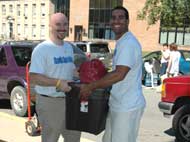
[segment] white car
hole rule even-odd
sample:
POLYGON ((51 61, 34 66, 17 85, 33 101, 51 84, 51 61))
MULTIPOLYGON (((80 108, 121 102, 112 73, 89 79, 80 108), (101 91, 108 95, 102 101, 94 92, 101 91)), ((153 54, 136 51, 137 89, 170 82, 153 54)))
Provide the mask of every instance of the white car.
POLYGON ((89 59, 93 59, 96 58, 102 61, 106 67, 106 68, 111 69, 112 54, 110 49, 108 45, 108 42, 102 41, 76 41, 78 42, 73 42, 73 44, 80 48, 86 55, 89 59))

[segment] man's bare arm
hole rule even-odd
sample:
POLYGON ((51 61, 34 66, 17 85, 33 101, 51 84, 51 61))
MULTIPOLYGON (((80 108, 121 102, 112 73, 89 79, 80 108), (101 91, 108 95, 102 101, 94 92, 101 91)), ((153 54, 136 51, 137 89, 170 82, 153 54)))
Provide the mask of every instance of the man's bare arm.
POLYGON ((120 81, 124 79, 128 72, 129 72, 130 68, 125 66, 116 66, 116 70, 113 71, 104 76, 103 78, 97 81, 95 81, 89 84, 83 85, 81 85, 81 89, 80 94, 90 94, 92 90, 94 90, 100 88, 105 88, 112 85, 113 84, 120 81))
POLYGON ((56 84, 58 80, 59 79, 50 78, 44 75, 35 73, 30 73, 30 83, 34 85, 47 86, 56 86, 56 84))
POLYGON ((60 90, 60 91, 67 92, 71 90, 71 88, 72 87, 68 86, 68 82, 70 81, 57 79, 47 77, 47 76, 40 74, 34 73, 30 73, 30 79, 31 85, 35 85, 46 86, 53 86, 60 90))
POLYGON ((101 79, 97 81, 91 83, 90 86, 92 86, 93 90, 99 88, 104 88, 110 86, 115 83, 120 81, 123 80, 130 69, 129 67, 123 66, 118 66, 115 68, 117 69, 109 73, 101 79))

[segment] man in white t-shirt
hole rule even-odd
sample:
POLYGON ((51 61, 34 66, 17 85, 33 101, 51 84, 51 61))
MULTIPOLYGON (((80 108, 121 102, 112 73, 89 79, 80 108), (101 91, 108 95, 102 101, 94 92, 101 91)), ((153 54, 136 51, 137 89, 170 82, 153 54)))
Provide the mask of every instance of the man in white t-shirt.
POLYGON ((56 13, 51 16, 50 21, 50 39, 43 42, 38 45, 35 48, 32 54, 30 70, 30 78, 31 84, 35 85, 35 89, 37 93, 36 98, 36 109, 38 116, 39 121, 42 128, 42 142, 57 142, 61 133, 64 138, 64 142, 80 142, 80 137, 81 133, 77 131, 71 131, 66 129, 65 120, 65 92, 71 91, 71 87, 68 85, 68 81, 73 79, 74 72, 75 68, 74 61, 73 49, 68 42, 63 41, 67 33, 68 29, 68 22, 67 18, 64 14, 60 13, 56 13))
POLYGON ((164 49, 161 50, 162 54, 161 61, 161 67, 160 74, 161 76, 165 74, 166 74, 166 70, 168 65, 168 63, 170 56, 170 50, 168 48, 168 44, 166 43, 162 45, 164 46, 162 48, 164 49))
POLYGON ((129 17, 127 9, 121 6, 113 8, 110 23, 111 27, 115 34, 116 42, 116 46, 114 51, 113 62, 113 71, 109 73, 99 80, 86 85, 85 84, 81 86, 81 92, 80 90, 81 97, 87 97, 86 95, 91 93, 94 90, 98 88, 104 88, 112 85, 109 103, 109 108, 110 106, 109 113, 107 119, 105 132, 103 138, 103 142, 136 142, 137 137, 141 118, 144 110, 145 104, 145 100, 142 91, 141 76, 142 78, 142 56, 141 45, 132 33, 128 29, 129 21, 129 17))

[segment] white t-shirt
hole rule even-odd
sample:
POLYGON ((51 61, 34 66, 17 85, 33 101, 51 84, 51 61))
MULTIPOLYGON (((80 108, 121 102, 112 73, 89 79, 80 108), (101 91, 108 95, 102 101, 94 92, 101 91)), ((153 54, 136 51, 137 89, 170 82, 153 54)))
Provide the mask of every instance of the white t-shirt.
POLYGON ((124 112, 146 106, 145 105, 145 101, 144 97, 142 93, 142 84, 141 80, 142 74, 142 55, 141 46, 138 41, 131 32, 127 32, 117 41, 113 59, 113 70, 115 70, 117 64, 118 65, 129 66, 130 70, 123 80, 116 83, 112 86, 111 94, 109 103, 111 111, 112 110, 118 112, 124 112))
POLYGON ((148 62, 145 62, 144 65, 145 69, 147 73, 153 73, 153 65, 148 62))
POLYGON ((170 53, 171 63, 171 67, 169 73, 174 74, 176 74, 176 76, 179 72, 179 64, 181 55, 179 51, 173 51, 170 53))
POLYGON ((167 63, 169 61, 170 51, 171 50, 167 49, 164 51, 163 51, 162 55, 163 54, 161 59, 161 63, 167 63), (166 58, 168 59, 165 59, 166 58))
MULTIPOLYGON (((32 54, 30 69, 30 72, 42 74, 48 77, 59 79, 70 80, 74 79, 73 78, 73 73, 75 68, 74 61, 73 49, 71 45, 67 42, 63 42, 65 43, 61 46, 59 46, 53 43, 52 41, 48 40, 49 41, 45 41, 35 47, 35 48, 32 54)), ((53 97, 64 96, 66 95, 62 92, 56 92, 56 90, 55 86, 50 87, 38 86, 39 85, 35 86, 36 93, 48 95, 53 97)))

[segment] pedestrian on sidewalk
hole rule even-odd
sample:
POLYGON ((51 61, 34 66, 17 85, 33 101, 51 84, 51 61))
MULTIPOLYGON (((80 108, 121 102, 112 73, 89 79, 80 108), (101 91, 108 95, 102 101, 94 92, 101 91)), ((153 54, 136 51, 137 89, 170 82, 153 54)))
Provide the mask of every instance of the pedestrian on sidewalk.
POLYGON ((127 9, 121 6, 117 6, 112 11, 110 23, 112 29, 115 34, 116 46, 114 51, 113 62, 113 70, 107 74, 101 79, 93 82, 89 84, 85 84, 81 85, 81 92, 80 90, 81 97, 88 97, 87 95, 91 94, 92 91, 98 88, 104 88, 112 85, 109 103, 109 112, 106 123, 106 127, 105 132, 103 138, 103 142, 136 142, 141 119, 144 109, 145 105, 145 101, 144 97, 142 93, 142 86, 141 82, 142 74, 142 52, 141 45, 133 34, 128 29, 129 21, 129 17, 127 9))
POLYGON ((74 61, 73 49, 71 45, 67 42, 63 40, 67 34, 68 30, 68 19, 64 14, 60 13, 56 13, 51 16, 50 21, 50 38, 47 40, 37 45, 34 50, 32 54, 30 70, 30 78, 31 84, 35 85, 35 89, 37 93, 36 98, 36 109, 38 116, 39 121, 42 128, 42 142, 57 142, 61 133, 64 138, 64 142, 80 142, 80 138, 81 134, 80 132, 76 131, 67 130, 65 124, 65 92, 71 91, 71 87, 68 85, 68 81, 73 79, 74 72, 75 68, 74 61))
POLYGON ((150 61, 144 63, 144 66, 147 73, 146 76, 148 76, 149 74, 151 83, 151 88, 154 88, 154 80, 153 67, 153 59, 148 60, 150 61))

